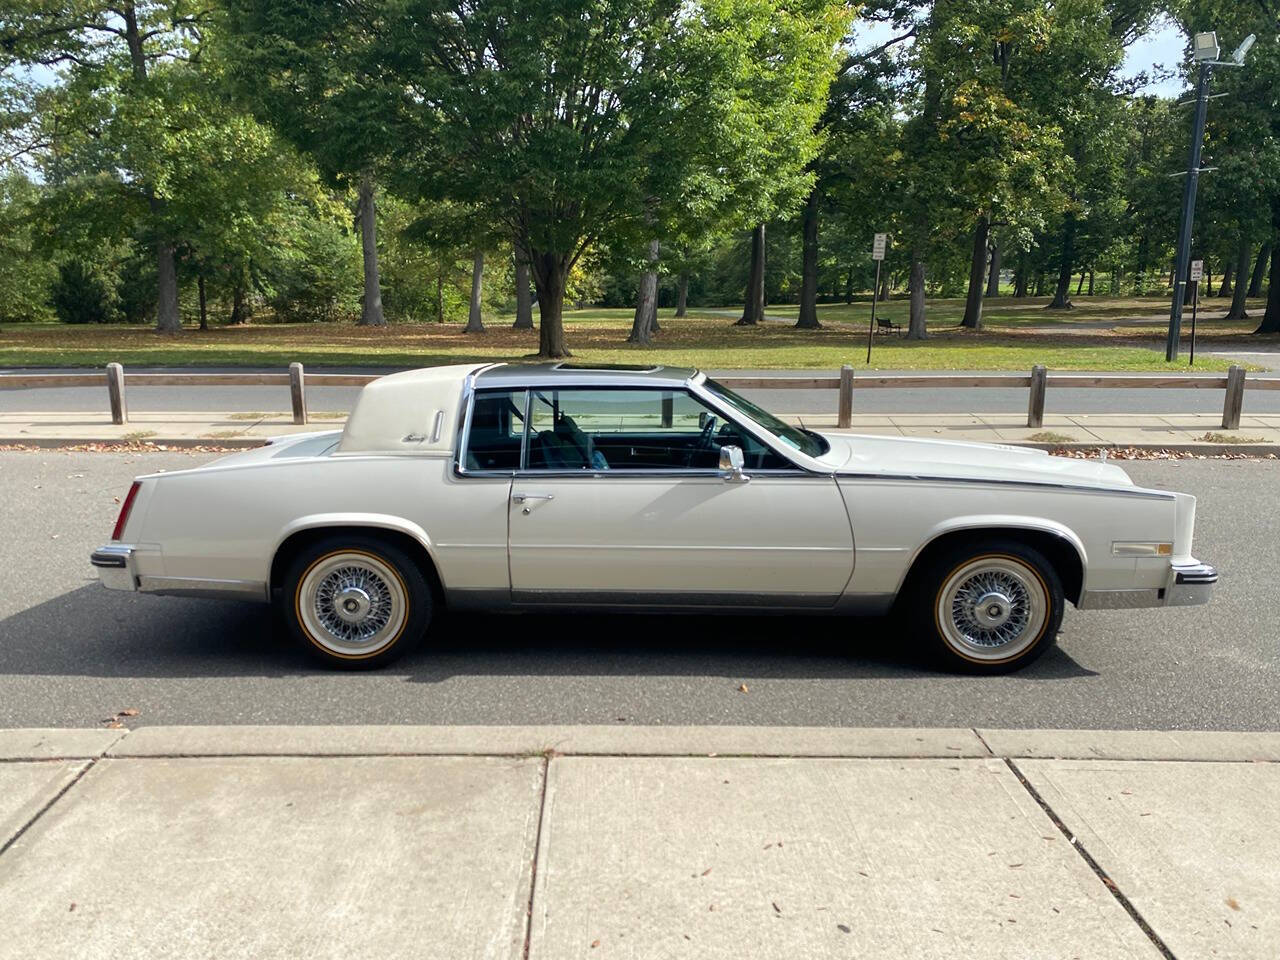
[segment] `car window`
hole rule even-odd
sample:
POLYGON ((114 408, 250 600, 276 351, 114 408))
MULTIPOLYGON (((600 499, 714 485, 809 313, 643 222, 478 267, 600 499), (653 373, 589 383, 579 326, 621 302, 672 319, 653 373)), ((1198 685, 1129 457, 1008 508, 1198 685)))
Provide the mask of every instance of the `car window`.
POLYGON ((466 470, 513 470, 519 469, 524 429, 525 403, 525 390, 513 391, 482 391, 477 393, 471 415, 470 428, 466 445, 466 470))
POLYGON ((746 468, 783 469, 790 467, 779 455, 683 390, 639 389, 532 389, 530 398, 528 460, 529 470, 717 470, 721 445, 742 446, 746 468))

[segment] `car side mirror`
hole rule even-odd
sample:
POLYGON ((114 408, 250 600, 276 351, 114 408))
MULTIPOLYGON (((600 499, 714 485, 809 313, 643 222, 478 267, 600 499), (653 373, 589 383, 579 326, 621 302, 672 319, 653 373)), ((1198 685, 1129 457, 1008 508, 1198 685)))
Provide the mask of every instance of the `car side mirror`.
POLYGON ((719 459, 719 469, 723 475, 725 480, 731 482, 745 482, 751 478, 743 472, 744 456, 741 448, 733 445, 727 445, 720 448, 719 459))

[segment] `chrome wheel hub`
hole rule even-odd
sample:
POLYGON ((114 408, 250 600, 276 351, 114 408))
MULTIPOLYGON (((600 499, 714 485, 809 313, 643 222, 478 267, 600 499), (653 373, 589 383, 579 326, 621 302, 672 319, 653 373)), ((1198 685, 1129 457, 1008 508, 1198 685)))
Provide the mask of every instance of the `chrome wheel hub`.
POLYGON ((343 589, 333 596, 333 608, 336 615, 347 623, 358 623, 367 617, 373 605, 373 600, 367 592, 359 587, 350 586, 343 589))
POLYGON ((304 574, 298 590, 298 613, 303 625, 316 643, 337 654, 354 657, 369 656, 396 640, 405 622, 408 604, 403 582, 394 569, 374 555, 356 551, 331 554, 320 559, 304 574))
POLYGON ((960 654, 972 660, 1002 661, 1014 657, 1037 641, 1043 632, 1050 612, 1050 597, 1042 579, 1033 568, 1013 556, 993 556, 979 558, 961 565, 947 578, 938 594, 936 618, 943 639, 960 654))
POLYGON ((1004 594, 996 591, 992 591, 982 595, 975 601, 971 614, 973 620, 985 628, 990 629, 998 628, 1008 621, 1013 611, 1014 601, 1004 594))

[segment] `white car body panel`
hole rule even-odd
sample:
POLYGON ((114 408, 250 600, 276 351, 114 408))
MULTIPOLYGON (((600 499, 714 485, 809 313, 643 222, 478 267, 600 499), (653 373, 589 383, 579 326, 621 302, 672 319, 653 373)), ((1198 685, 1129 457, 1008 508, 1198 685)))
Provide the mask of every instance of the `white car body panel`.
POLYGON ((897 596, 917 556, 937 538, 1016 530, 1044 536, 1078 561, 1073 601, 1082 606, 1154 606, 1206 602, 1217 574, 1191 556, 1195 498, 1136 487, 1115 464, 1054 457, 1020 448, 929 440, 826 434, 827 452, 811 458, 768 431, 704 386, 705 378, 691 371, 618 372, 496 365, 465 365, 391 375, 366 386, 344 430, 298 435, 194 469, 144 477, 121 537, 93 554, 103 582, 116 589, 268 599, 280 585, 273 564, 288 539, 302 532, 361 527, 395 531, 420 546, 451 604, 490 607, 535 603, 886 610, 897 596), (589 468, 575 472, 466 469, 463 464, 472 398, 477 388, 523 391, 529 389, 634 387, 687 392, 790 463, 788 469, 756 472, 746 483, 713 469, 654 472, 589 468), (1166 556, 1117 555, 1116 542, 1172 544, 1166 556))

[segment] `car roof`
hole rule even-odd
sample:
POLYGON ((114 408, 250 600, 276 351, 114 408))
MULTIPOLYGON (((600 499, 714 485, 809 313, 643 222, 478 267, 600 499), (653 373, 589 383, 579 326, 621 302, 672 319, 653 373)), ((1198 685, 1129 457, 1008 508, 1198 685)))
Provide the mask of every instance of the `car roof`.
POLYGON ((475 376, 475 387, 480 388, 511 388, 567 386, 611 386, 680 387, 701 376, 696 369, 658 365, 592 364, 569 360, 526 364, 496 364, 480 370, 475 376))

